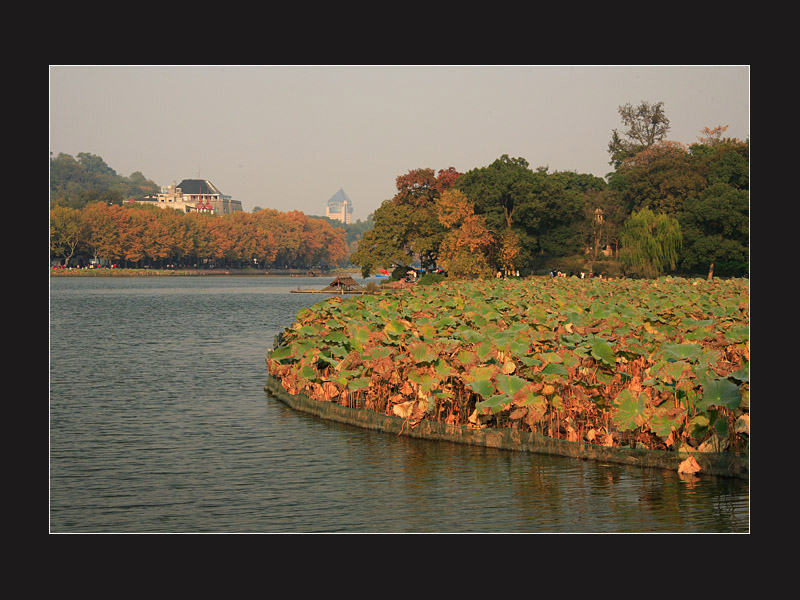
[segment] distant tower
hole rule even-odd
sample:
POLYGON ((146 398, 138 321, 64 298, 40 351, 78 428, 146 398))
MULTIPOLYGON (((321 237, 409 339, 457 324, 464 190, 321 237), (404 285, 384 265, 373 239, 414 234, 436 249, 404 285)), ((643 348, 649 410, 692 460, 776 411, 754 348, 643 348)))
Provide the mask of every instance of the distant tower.
POLYGON ((351 224, 353 211, 352 202, 344 191, 341 189, 327 201, 326 212, 326 216, 331 219, 340 221, 345 224, 351 224))

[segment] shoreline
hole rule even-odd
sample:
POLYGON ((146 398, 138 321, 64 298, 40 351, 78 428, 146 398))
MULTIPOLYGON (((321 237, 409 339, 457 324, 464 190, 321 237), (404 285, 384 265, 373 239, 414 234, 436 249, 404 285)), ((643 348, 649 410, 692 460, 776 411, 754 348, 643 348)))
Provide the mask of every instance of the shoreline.
POLYGON ((315 277, 324 278, 334 276, 338 274, 352 274, 357 271, 353 269, 334 269, 327 271, 308 269, 213 269, 145 269, 127 268, 123 269, 99 268, 50 268, 50 276, 61 277, 188 277, 221 276, 276 277, 315 277))
POLYGON ((749 458, 733 453, 685 453, 643 449, 612 448, 583 442, 575 442, 548 437, 517 429, 485 427, 481 428, 449 424, 423 419, 411 427, 406 419, 396 416, 382 414, 371 410, 345 407, 333 402, 323 402, 311 399, 302 394, 289 394, 278 381, 268 374, 264 389, 267 394, 295 410, 333 421, 378 431, 415 438, 482 446, 506 450, 601 461, 644 468, 655 468, 678 472, 681 463, 689 457, 694 458, 702 469, 696 475, 711 475, 749 479, 749 458))

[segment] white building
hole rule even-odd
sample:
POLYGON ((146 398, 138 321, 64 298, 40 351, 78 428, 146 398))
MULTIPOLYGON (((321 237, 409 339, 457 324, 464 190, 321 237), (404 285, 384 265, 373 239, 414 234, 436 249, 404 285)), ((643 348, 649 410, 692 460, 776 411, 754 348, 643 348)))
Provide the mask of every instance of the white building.
POLYGON ((193 212, 204 212, 222 215, 242 211, 241 201, 233 199, 229 196, 222 194, 209 180, 191 179, 185 179, 178 185, 173 184, 162 188, 161 192, 155 195, 136 200, 135 202, 154 205, 163 208, 172 208, 186 213, 193 212))

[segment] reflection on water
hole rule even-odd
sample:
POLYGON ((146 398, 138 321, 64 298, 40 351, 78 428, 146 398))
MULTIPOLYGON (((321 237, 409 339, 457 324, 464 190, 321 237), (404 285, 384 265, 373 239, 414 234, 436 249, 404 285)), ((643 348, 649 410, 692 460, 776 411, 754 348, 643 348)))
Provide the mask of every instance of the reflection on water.
POLYGON ((276 333, 293 321, 298 309, 325 300, 321 295, 288 293, 292 290, 322 287, 318 278, 195 277, 187 278, 55 278, 51 279, 50 347, 50 525, 53 532, 701 532, 749 532, 749 489, 747 482, 711 477, 685 480, 673 473, 406 438, 329 422, 294 411, 264 393, 265 355, 276 333))

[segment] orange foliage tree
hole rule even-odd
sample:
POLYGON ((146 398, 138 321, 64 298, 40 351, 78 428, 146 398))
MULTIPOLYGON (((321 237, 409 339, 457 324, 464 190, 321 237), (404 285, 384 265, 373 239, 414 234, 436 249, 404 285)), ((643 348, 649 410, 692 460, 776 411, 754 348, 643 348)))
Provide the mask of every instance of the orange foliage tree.
POLYGON ((66 218, 64 210, 56 207, 51 212, 51 254, 68 260, 74 254, 88 255, 125 266, 162 266, 173 263, 199 266, 211 261, 224 266, 295 267, 327 266, 341 264, 348 256, 345 232, 322 219, 310 218, 298 211, 284 213, 274 210, 263 210, 253 214, 241 212, 221 216, 194 212, 183 214, 176 211, 135 204, 113 205, 98 202, 89 205, 66 218), (64 241, 69 233, 75 240, 69 249, 64 241), (72 227, 73 222, 80 223, 80 228, 72 227))

